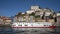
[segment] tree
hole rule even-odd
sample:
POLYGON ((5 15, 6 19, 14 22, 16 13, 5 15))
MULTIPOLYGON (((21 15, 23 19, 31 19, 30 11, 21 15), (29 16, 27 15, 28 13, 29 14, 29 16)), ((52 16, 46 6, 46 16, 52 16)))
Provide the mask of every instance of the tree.
POLYGON ((53 19, 53 15, 50 14, 49 17, 51 19, 53 19))
POLYGON ((35 13, 33 11, 30 15, 29 13, 29 16, 35 16, 35 13))
POLYGON ((36 15, 38 16, 35 16, 35 18, 40 18, 40 15, 36 15))
POLYGON ((44 19, 45 13, 44 11, 42 18, 43 19, 44 19))
POLYGON ((60 14, 60 11, 59 12, 60 14))
POLYGON ((55 16, 54 21, 57 22, 57 17, 56 18, 55 16))
POLYGON ((22 12, 20 12, 16 15, 22 15, 22 12))

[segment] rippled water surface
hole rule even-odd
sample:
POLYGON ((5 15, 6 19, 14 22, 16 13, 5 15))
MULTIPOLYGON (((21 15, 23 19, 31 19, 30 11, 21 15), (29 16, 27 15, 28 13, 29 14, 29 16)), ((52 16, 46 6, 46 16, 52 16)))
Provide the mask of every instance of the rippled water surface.
POLYGON ((52 28, 9 28, 11 27, 8 28, 4 27, 0 27, 0 34, 60 34, 60 28, 50 29, 52 28))

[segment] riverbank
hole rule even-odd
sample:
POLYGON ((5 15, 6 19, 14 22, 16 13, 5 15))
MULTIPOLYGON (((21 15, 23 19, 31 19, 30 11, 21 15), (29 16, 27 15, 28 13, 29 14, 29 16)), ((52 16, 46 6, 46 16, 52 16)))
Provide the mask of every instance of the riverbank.
POLYGON ((0 27, 11 27, 11 24, 7 24, 3 25, 0 24, 0 27))

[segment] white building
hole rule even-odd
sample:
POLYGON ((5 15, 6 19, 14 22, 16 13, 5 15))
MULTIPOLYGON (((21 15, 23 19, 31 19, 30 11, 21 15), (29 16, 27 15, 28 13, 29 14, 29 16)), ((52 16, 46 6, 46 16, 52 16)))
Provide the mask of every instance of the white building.
POLYGON ((33 19, 34 21, 34 16, 30 16, 29 22, 34 22, 33 19))
POLYGON ((35 11, 35 15, 41 15, 42 16, 44 12, 44 10, 42 9, 37 9, 39 10, 35 11))
POLYGON ((60 13, 56 13, 57 16, 60 16, 60 13))
POLYGON ((27 14, 31 14, 31 13, 36 11, 33 10, 29 10, 25 12, 27 12, 27 14))
POLYGON ((17 16, 16 15, 13 19, 13 22, 17 22, 17 16))
POLYGON ((23 11, 22 14, 25 14, 23 11))
POLYGON ((45 15, 46 16, 50 16, 48 15, 53 14, 53 10, 48 9, 44 9, 45 15))
POLYGON ((31 10, 35 10, 39 9, 39 6, 31 6, 31 10))
POLYGON ((3 21, 4 20, 0 18, 0 24, 4 24, 3 21))

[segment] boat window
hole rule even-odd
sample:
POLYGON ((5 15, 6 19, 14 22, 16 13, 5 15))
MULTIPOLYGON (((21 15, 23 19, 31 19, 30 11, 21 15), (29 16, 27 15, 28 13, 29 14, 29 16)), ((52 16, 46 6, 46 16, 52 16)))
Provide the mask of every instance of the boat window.
POLYGON ((47 26, 49 26, 48 24, 47 26))
POLYGON ((31 26, 33 26, 32 24, 31 26))
POLYGON ((50 26, 49 24, 48 26, 50 26))
POLYGON ((17 26, 21 26, 23 25, 19 25, 17 26))
POLYGON ((44 26, 46 26, 45 24, 44 26))
POLYGON ((24 25, 27 26, 29 25, 24 25))
POLYGON ((12 25, 15 26, 17 25, 12 25))

